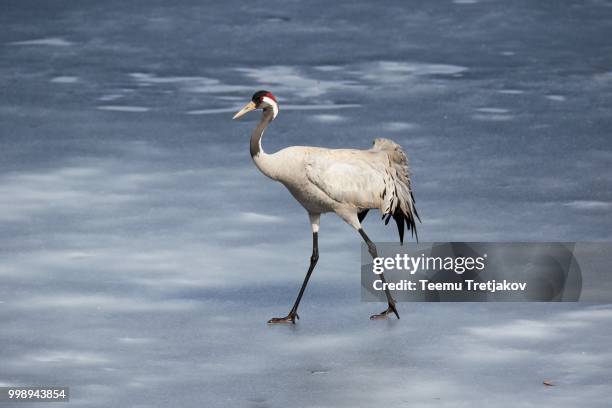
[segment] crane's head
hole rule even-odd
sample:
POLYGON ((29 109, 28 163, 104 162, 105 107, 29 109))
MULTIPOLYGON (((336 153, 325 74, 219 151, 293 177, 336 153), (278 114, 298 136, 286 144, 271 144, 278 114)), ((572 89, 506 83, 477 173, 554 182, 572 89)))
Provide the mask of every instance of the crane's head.
POLYGON ((237 119, 249 112, 257 109, 270 110, 273 115, 273 120, 278 114, 279 110, 277 101, 273 94, 264 90, 262 90, 255 93, 252 97, 251 101, 246 105, 238 112, 233 116, 233 119, 237 119))

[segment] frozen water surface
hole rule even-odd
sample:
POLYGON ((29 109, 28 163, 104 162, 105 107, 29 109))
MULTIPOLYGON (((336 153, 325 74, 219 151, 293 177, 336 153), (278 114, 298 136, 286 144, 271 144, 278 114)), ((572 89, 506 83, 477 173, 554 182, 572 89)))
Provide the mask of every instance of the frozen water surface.
MULTIPOLYGON (((610 240, 612 228, 612 116, 612 3, 608 1, 531 2, 472 1, 359 3, 241 2, 38 2, 5 0, 0 18, 0 142, 0 277, 0 384, 5 385, 58 384, 71 386, 72 406, 282 407, 409 406, 605 407, 612 397, 612 306, 575 304, 400 304, 401 321, 371 322, 367 317, 384 306, 359 302, 359 235, 333 216, 324 216, 320 235, 321 257, 294 327, 266 327, 266 319, 287 313, 307 266, 311 239, 306 214, 283 187, 261 176, 250 161, 247 139, 257 115, 235 123, 230 116, 258 89, 269 89, 278 97, 282 113, 266 133, 264 147, 271 152, 290 145, 367 148, 375 137, 389 136, 404 146, 411 158, 422 241, 610 240)), ((396 240, 394 228, 385 228, 373 214, 364 227, 377 241, 396 240)))

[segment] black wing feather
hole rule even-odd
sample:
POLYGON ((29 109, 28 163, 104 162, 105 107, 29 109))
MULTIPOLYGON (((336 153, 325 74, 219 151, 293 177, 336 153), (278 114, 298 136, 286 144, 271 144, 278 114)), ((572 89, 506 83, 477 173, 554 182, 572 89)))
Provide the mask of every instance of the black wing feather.
POLYGON ((367 215, 369 211, 369 209, 366 209, 359 213, 358 214, 358 218, 360 223, 364 220, 367 215))

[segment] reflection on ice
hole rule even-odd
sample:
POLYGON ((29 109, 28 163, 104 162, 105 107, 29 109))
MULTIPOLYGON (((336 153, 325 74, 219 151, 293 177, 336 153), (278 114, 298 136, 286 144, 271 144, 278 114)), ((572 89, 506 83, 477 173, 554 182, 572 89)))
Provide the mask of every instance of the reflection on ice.
POLYGON ((480 112, 487 113, 505 113, 509 112, 509 110, 504 108, 484 107, 480 108, 475 109, 480 112))
POLYGON ((64 47, 72 45, 73 43, 62 38, 58 37, 50 37, 46 38, 42 38, 29 40, 19 41, 15 41, 8 44, 17 46, 21 45, 25 46, 32 45, 52 46, 57 47, 64 47))
POLYGON ((576 200, 564 204, 567 205, 566 206, 579 211, 592 212, 604 212, 608 211, 612 209, 612 201, 583 200, 576 200))
POLYGON ((102 110, 122 112, 134 112, 132 113, 146 112, 150 110, 150 108, 146 107, 138 106, 116 105, 101 105, 97 107, 97 109, 102 110))
POLYGON ((322 66, 318 66, 314 67, 315 69, 320 71, 325 72, 341 71, 344 68, 340 66, 330 65, 320 65, 322 66))
POLYGON ((344 117, 340 115, 326 114, 318 114, 316 115, 312 115, 311 118, 314 121, 322 123, 335 123, 342 122, 346 119, 344 117))
POLYGON ((252 212, 242 212, 239 216, 240 220, 244 222, 261 223, 274 223, 283 222, 284 218, 272 215, 258 213, 252 212))
POLYGON ((67 350, 63 351, 56 351, 40 352, 22 357, 26 361, 30 360, 35 363, 39 363, 46 364, 44 363, 61 364, 62 366, 79 365, 97 365, 109 362, 109 360, 100 354, 75 352, 74 350, 67 350))
POLYGON ((500 93, 505 94, 516 95, 525 93, 525 91, 517 89, 502 89, 497 91, 500 93))
POLYGON ((104 95, 98 98, 98 100, 103 101, 107 101, 105 102, 116 100, 125 97, 125 95, 123 94, 116 93, 114 94, 110 94, 104 95))
POLYGON ((131 78, 141 85, 147 86, 156 85, 175 85, 188 92, 203 93, 225 93, 241 91, 245 92, 249 92, 251 88, 239 85, 231 85, 225 84, 218 79, 198 76, 169 76, 163 77, 148 73, 131 73, 131 78))
POLYGON ((566 100, 566 97, 562 95, 550 94, 551 95, 547 95, 546 98, 553 101, 562 102, 566 100))
POLYGON ((467 67, 445 64, 432 64, 416 62, 383 61, 377 64, 379 69, 385 72, 392 73, 408 73, 416 75, 449 75, 461 73, 467 71, 467 67))
POLYGON ((325 79, 324 74, 317 78, 312 77, 296 67, 284 66, 266 66, 268 67, 246 68, 237 68, 236 70, 242 73, 247 77, 266 87, 273 87, 274 93, 280 97, 280 101, 282 104, 282 98, 292 95, 304 98, 309 98, 322 96, 331 91, 346 90, 356 90, 363 89, 363 86, 357 83, 346 79, 338 80, 333 80, 325 79))
POLYGON ((489 115, 475 114, 477 115, 472 115, 472 118, 476 120, 483 121, 508 121, 513 119, 513 116, 511 115, 491 114, 489 115))
POLYGON ((383 129, 386 131, 395 132, 407 131, 414 130, 418 128, 418 125, 414 124, 415 123, 401 122, 390 122, 383 125, 383 129))
POLYGON ((511 120, 515 117, 510 114, 508 109, 504 108, 485 107, 475 109, 480 113, 472 115, 472 119, 483 121, 507 121, 511 120))
POLYGON ((468 68, 452 65, 436 64, 432 64, 412 62, 400 62, 384 61, 379 63, 368 64, 361 69, 361 78, 376 83, 402 83, 412 79, 417 76, 434 75, 450 75, 462 73, 468 68))
POLYGON ((55 83, 59 83, 70 84, 75 83, 79 81, 79 78, 74 76, 59 76, 52 78, 50 82, 55 83))

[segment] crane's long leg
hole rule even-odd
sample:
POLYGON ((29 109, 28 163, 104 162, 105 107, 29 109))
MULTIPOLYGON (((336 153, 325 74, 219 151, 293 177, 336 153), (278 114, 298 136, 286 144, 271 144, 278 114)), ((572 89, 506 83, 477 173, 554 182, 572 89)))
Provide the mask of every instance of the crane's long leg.
MULTIPOLYGON (((388 302, 388 308, 384 311, 379 314, 372 315, 369 319, 382 319, 387 318, 390 313, 394 313, 399 320, 400 317, 395 306, 396 301, 393 298, 385 284, 385 291, 388 302)), ((358 231, 366 243, 368 247, 369 252, 373 259, 378 257, 377 250, 375 245, 369 238, 363 229, 359 227, 358 231)), ((382 272, 379 276, 383 283, 387 283, 382 272)))
POLYGON ((292 308, 288 315, 286 317, 278 318, 273 318, 268 321, 269 324, 284 323, 295 323, 295 318, 299 319, 297 312, 298 307, 310 277, 315 267, 319 257, 318 248, 318 235, 320 216, 319 214, 309 214, 313 233, 313 237, 312 254, 310 260, 310 265, 298 295, 292 308))

